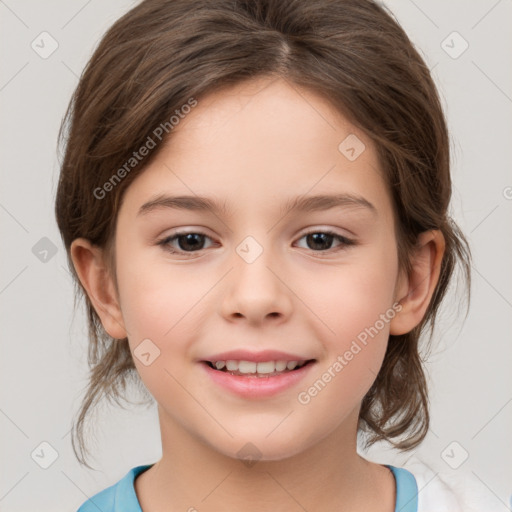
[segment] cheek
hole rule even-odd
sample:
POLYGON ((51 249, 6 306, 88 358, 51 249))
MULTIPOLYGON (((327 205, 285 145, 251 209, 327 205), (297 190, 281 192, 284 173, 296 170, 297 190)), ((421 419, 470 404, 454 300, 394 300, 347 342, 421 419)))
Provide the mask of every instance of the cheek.
POLYGON ((302 414, 314 416, 316 426, 323 425, 314 435, 320 437, 335 429, 360 407, 361 402, 374 382, 380 370, 385 355, 389 333, 389 323, 395 313, 391 306, 389 293, 380 292, 371 286, 382 284, 371 280, 365 283, 364 279, 359 280, 353 275, 344 279, 345 291, 331 294, 325 305, 324 311, 326 322, 334 332, 325 337, 326 328, 322 328, 325 354, 317 370, 305 384, 297 398, 302 414))
POLYGON ((205 293, 205 284, 189 278, 189 274, 176 269, 171 273, 168 265, 152 264, 146 259, 138 258, 133 254, 118 265, 118 274, 123 316, 128 333, 129 343, 137 370, 147 388, 159 403, 177 404, 182 407, 182 389, 171 376, 180 374, 181 368, 181 361, 189 356, 189 350, 197 336, 197 324, 195 315, 197 311, 197 302, 205 293), (146 361, 142 356, 145 352, 150 354, 146 361))
POLYGON ((130 244, 129 239, 123 244, 119 244, 117 271, 123 317, 128 332, 134 339, 147 338, 153 339, 159 344, 173 335, 177 328, 183 328, 187 323, 189 312, 205 292, 204 280, 198 279, 191 279, 190 273, 178 265, 170 265, 156 249, 131 250, 127 251, 130 244), (123 256, 129 253, 129 257, 123 256))
POLYGON ((302 287, 303 299, 317 318, 317 338, 323 340, 324 358, 315 377, 320 380, 317 387, 321 388, 325 383, 329 389, 319 400, 341 400, 355 404, 361 400, 371 386, 379 371, 386 351, 391 319, 396 315, 393 296, 397 270, 396 259, 391 250, 386 258, 380 253, 368 254, 352 264, 345 267, 332 267, 315 274, 315 286, 302 287))
POLYGON ((358 261, 348 265, 327 267, 315 271, 314 286, 311 279, 305 279, 295 290, 318 320, 318 325, 322 327, 318 334, 323 334, 318 339, 324 339, 330 348, 343 348, 346 343, 357 337, 359 333, 374 325, 393 305, 393 297, 397 271, 396 260, 391 256, 387 258, 375 257, 358 258, 358 261))

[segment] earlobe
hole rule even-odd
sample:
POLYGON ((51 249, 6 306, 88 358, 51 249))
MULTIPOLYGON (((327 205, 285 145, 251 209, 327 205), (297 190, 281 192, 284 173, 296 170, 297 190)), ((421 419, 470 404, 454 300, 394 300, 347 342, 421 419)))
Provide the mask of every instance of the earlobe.
POLYGON ((71 256, 75 269, 84 288, 107 333, 115 339, 124 339, 127 335, 113 280, 104 260, 104 254, 102 248, 93 245, 88 239, 78 238, 73 241, 70 248, 71 256))
POLYGON ((413 254, 411 258, 411 272, 406 276, 402 276, 400 286, 397 286, 397 295, 396 300, 401 304, 402 309, 392 320, 390 326, 390 335, 401 335, 409 332, 420 323, 424 316, 432 297, 439 279, 442 260, 445 249, 445 241, 442 232, 438 230, 431 230, 420 234, 413 254))

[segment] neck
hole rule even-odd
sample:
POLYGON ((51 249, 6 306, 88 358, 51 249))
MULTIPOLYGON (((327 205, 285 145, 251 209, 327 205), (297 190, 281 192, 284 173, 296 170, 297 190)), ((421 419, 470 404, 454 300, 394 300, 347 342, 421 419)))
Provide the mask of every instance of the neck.
POLYGON ((144 512, 181 510, 206 512, 222 510, 228 512, 272 510, 276 512, 296 510, 351 511, 367 510, 393 512, 395 500, 395 482, 393 476, 387 468, 367 461, 357 453, 356 444, 357 416, 348 419, 342 426, 320 442, 297 454, 282 460, 249 460, 243 461, 223 455, 200 440, 191 436, 184 428, 172 421, 159 409, 163 456, 154 466, 142 474, 135 482, 135 489, 144 512))

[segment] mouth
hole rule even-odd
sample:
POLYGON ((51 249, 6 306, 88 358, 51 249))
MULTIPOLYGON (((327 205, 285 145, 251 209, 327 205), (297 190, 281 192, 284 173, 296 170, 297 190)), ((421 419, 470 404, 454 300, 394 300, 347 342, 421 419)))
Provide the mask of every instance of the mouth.
POLYGON ((301 361, 295 360, 280 360, 258 361, 258 362, 243 360, 228 360, 202 361, 203 364, 218 372, 231 375, 252 378, 268 378, 295 372, 305 367, 314 363, 316 359, 310 359, 301 361))

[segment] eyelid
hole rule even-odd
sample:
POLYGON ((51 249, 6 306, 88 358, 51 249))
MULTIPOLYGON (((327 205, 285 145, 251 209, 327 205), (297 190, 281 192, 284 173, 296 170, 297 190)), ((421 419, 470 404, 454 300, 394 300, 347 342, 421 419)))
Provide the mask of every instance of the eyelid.
POLYGON ((355 238, 358 236, 354 232, 349 230, 346 228, 339 228, 341 227, 336 228, 327 226, 315 225, 311 225, 313 226, 309 226, 299 233, 298 237, 302 237, 309 234, 316 233, 326 233, 330 234, 334 236, 338 236, 349 239, 351 237, 355 238), (343 235, 343 232, 348 233, 343 235))

